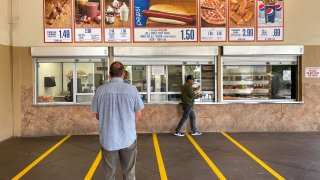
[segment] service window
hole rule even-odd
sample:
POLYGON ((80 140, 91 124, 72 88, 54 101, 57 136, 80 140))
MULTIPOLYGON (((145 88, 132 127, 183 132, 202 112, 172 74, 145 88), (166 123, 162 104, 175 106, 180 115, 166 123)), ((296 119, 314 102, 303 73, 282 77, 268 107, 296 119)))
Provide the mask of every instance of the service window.
POLYGON ((182 65, 168 65, 168 101, 180 101, 181 99, 181 86, 183 83, 183 79, 182 74, 183 70, 182 69, 182 65))
POLYGON ((245 58, 229 57, 223 59, 223 101, 229 101, 235 100, 240 101, 298 101, 298 62, 297 57, 287 57, 277 56, 275 57, 249 57, 245 58))
POLYGON ((36 59, 35 62, 35 88, 35 104, 57 104, 62 103, 66 104, 75 103, 91 103, 94 94, 97 88, 106 82, 108 78, 107 64, 104 59, 67 59, 61 60, 57 59, 36 59))
POLYGON ((143 65, 126 65, 125 68, 128 74, 125 80, 126 81, 130 84, 135 85, 141 97, 144 102, 147 102, 148 98, 147 91, 147 66, 143 65))

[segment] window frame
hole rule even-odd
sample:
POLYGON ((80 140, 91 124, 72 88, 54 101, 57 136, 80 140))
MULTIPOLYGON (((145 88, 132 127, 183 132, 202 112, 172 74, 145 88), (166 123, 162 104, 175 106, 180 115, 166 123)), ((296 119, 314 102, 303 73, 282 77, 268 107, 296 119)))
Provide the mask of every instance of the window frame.
MULTIPOLYGON (((106 83, 109 79, 109 74, 108 76, 109 68, 109 58, 107 57, 103 57, 97 56, 99 57, 34 57, 33 59, 34 71, 34 80, 33 105, 40 106, 66 105, 89 105, 92 103, 90 102, 80 102, 77 100, 77 96, 86 95, 90 95, 94 96, 96 88, 92 93, 79 93, 77 92, 77 88, 73 88, 73 101, 71 102, 39 102, 39 72, 38 70, 39 64, 44 63, 73 63, 73 78, 78 78, 78 74, 76 73, 78 70, 78 65, 76 64, 83 63, 103 63, 103 67, 107 69, 103 72, 104 80, 106 83)), ((73 87, 77 87, 77 81, 73 81, 73 87)), ((94 72, 94 68, 96 66, 93 66, 92 72, 94 72)), ((94 73, 93 74, 93 79, 94 77, 94 73)), ((94 83, 93 81, 93 85, 94 87, 94 83)))
POLYGON ((240 55, 235 55, 231 56, 225 55, 221 57, 221 67, 220 65, 221 70, 220 79, 221 83, 220 88, 220 96, 221 102, 226 103, 301 103, 300 90, 300 75, 301 61, 300 56, 296 55, 240 55), (224 66, 226 65, 235 66, 244 65, 248 66, 259 65, 296 65, 297 72, 295 82, 296 80, 296 84, 295 91, 296 89, 295 99, 260 99, 262 100, 254 99, 251 100, 247 99, 234 99, 232 100, 224 99, 224 66))

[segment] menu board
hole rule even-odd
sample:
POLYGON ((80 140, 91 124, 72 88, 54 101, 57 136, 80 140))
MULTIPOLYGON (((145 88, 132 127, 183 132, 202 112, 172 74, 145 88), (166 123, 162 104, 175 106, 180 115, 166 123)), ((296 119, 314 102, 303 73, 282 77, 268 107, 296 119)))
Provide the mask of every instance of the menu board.
POLYGON ((257 40, 260 41, 283 41, 283 31, 284 27, 283 16, 283 0, 258 0, 257 5, 257 15, 258 13, 257 22, 257 40))
POLYGON ((72 42, 72 4, 71 0, 44 0, 44 42, 47 43, 47 42, 52 43, 68 43, 72 42))
POLYGON ((75 0, 75 4, 74 2, 75 8, 75 17, 74 21, 75 25, 75 42, 101 42, 102 37, 101 9, 101 1, 99 0, 75 0))
POLYGON ((169 0, 134 0, 134 42, 198 42, 197 10, 198 0, 169 0))
POLYGON ((70 43, 74 41, 76 43, 118 43, 163 42, 168 43, 173 42, 251 42, 255 41, 262 42, 275 42, 284 40, 284 0, 182 0, 85 0, 43 0, 44 6, 43 14, 44 22, 44 43, 70 43))
POLYGON ((131 42, 131 13, 130 9, 131 5, 131 0, 105 0, 104 3, 105 20, 104 24, 105 30, 105 42, 131 42))
POLYGON ((199 11, 201 19, 200 20, 200 41, 226 41, 226 28, 227 22, 226 24, 227 10, 227 0, 201 0, 200 3, 200 11, 199 11))
POLYGON ((256 5, 255 4, 255 0, 229 0, 229 41, 255 41, 255 9, 256 5))

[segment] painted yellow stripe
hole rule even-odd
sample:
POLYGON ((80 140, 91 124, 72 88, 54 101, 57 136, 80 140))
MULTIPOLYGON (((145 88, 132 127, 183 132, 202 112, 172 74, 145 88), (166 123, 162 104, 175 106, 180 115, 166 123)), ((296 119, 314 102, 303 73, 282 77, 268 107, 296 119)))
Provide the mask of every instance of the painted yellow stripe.
POLYGON ((91 180, 93 175, 95 172, 102 158, 102 153, 100 150, 92 165, 84 179, 85 180, 91 180))
POLYGON ((160 172, 160 176, 161 180, 166 180, 168 179, 167 176, 164 164, 161 153, 157 137, 156 133, 153 133, 153 138, 154 146, 156 154, 158 165, 159 170, 160 172))
POLYGON ((58 147, 65 141, 72 136, 70 135, 69 135, 65 137, 52 147, 43 154, 38 158, 34 161, 28 166, 24 169, 18 174, 14 177, 13 176, 12 180, 17 180, 21 178, 23 176, 31 169, 35 166, 42 160, 58 147))
POLYGON ((191 136, 189 133, 186 133, 186 135, 190 141, 206 162, 214 172, 220 180, 226 180, 225 176, 221 173, 221 172, 210 159, 206 154, 196 142, 191 136))
POLYGON ((285 178, 284 178, 276 172, 270 167, 261 160, 256 156, 253 154, 243 146, 240 144, 230 136, 227 134, 223 132, 221 132, 224 136, 237 146, 239 148, 243 151, 258 163, 263 167, 275 177, 280 180, 285 180, 285 178))

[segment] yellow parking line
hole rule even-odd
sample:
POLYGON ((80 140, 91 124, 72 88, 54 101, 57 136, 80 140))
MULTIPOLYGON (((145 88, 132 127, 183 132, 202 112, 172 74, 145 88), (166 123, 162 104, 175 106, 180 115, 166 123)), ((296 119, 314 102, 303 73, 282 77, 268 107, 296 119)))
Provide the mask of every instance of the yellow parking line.
POLYGON ((263 167, 270 173, 275 177, 280 180, 285 180, 285 178, 284 178, 276 172, 270 167, 261 160, 256 156, 253 154, 243 146, 240 144, 230 136, 227 134, 223 132, 221 132, 224 136, 237 146, 239 148, 242 150, 253 159, 263 167))
POLYGON ((168 179, 167 176, 164 164, 161 153, 157 137, 156 133, 153 133, 153 138, 154 146, 156 154, 158 165, 160 173, 160 176, 161 180, 166 180, 168 179))
POLYGON ((194 146, 196 149, 204 159, 206 162, 214 172, 220 180, 226 180, 225 176, 221 173, 221 172, 210 159, 201 148, 191 136, 189 133, 186 133, 186 135, 187 137, 194 146))
POLYGON ((100 150, 99 152, 93 163, 84 179, 85 180, 91 180, 93 175, 97 168, 102 158, 102 153, 100 150))
POLYGON ((34 161, 28 166, 24 169, 18 174, 14 177, 13 176, 12 180, 17 180, 21 178, 23 176, 31 169, 35 166, 42 160, 47 156, 54 150, 58 147, 65 141, 70 137, 72 136, 70 135, 69 135, 65 137, 57 143, 43 154, 38 158, 34 161))

